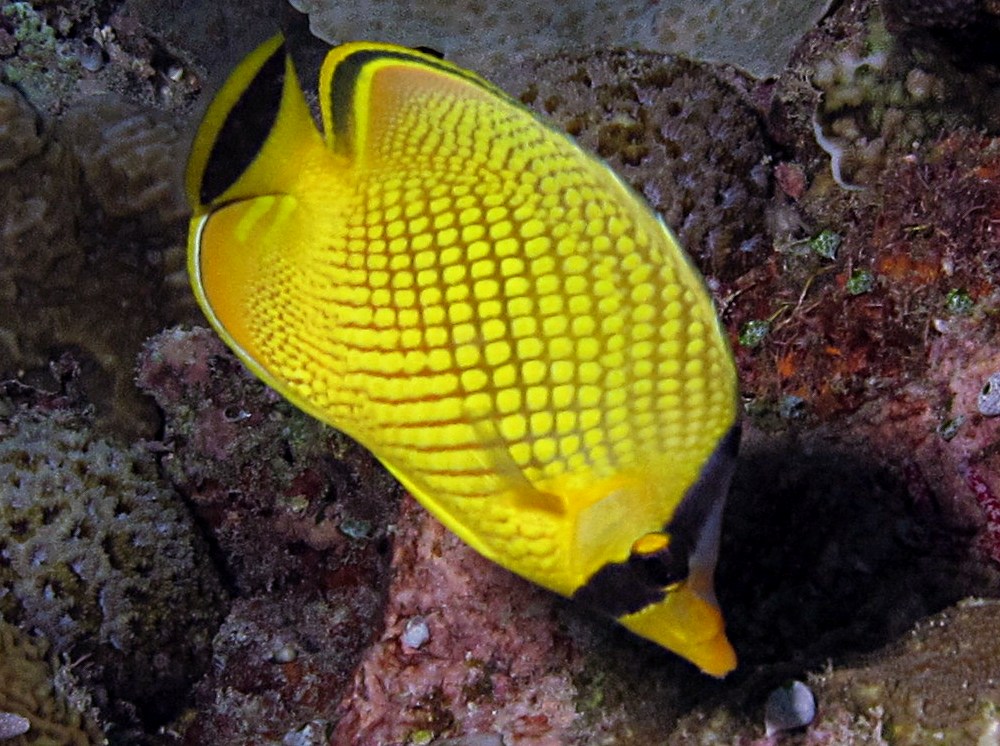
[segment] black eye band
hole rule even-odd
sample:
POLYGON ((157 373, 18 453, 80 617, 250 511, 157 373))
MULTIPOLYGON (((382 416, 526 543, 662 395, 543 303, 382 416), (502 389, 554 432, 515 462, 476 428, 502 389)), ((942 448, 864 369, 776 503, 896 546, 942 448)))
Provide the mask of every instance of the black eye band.
POLYGON ((718 500, 725 497, 738 447, 740 432, 739 425, 735 425, 720 441, 714 453, 706 463, 697 481, 689 488, 670 523, 663 531, 670 537, 667 547, 648 553, 634 553, 623 562, 605 564, 573 594, 573 599, 616 617, 636 612, 665 598, 665 588, 686 578, 689 572, 688 561, 718 500))

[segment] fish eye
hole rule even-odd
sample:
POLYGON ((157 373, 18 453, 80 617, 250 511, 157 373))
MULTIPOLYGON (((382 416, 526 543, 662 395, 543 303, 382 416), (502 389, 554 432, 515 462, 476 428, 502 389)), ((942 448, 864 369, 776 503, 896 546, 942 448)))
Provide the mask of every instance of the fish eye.
POLYGON ((644 556, 653 554, 660 551, 668 546, 670 538, 668 535, 661 532, 656 532, 644 535, 635 541, 631 548, 631 554, 644 556))

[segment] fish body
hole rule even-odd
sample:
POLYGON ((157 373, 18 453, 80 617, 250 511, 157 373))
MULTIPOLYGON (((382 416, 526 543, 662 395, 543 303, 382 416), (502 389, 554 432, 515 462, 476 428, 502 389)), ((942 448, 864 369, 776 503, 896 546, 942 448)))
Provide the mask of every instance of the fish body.
POLYGON ((350 435, 370 450, 426 508, 478 552, 530 580, 606 612, 630 629, 684 656, 709 673, 722 676, 736 664, 712 589, 720 522, 738 441, 736 377, 732 357, 702 280, 667 228, 611 170, 563 134, 477 75, 420 52, 385 44, 353 42, 328 51, 318 85, 322 127, 317 127, 282 38, 274 37, 241 62, 210 106, 195 139, 185 181, 192 210, 188 265, 197 299, 212 325, 253 372, 303 410, 350 435))

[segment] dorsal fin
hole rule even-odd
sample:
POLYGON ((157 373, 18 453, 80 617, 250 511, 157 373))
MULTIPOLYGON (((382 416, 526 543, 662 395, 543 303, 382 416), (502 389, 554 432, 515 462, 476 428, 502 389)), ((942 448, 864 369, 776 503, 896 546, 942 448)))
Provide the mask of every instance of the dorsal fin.
POLYGON ((366 140, 376 128, 391 126, 390 117, 378 114, 398 110, 409 96, 425 93, 436 88, 460 86, 464 96, 480 96, 485 102, 496 103, 497 99, 520 108, 524 107, 498 88, 473 73, 425 52, 394 45, 369 42, 353 42, 330 49, 322 67, 319 84, 319 92, 325 140, 328 147, 340 154, 355 158, 364 157, 366 140), (390 69, 398 74, 379 76, 379 72, 390 69))
POLYGON ((305 148, 323 146, 281 35, 276 35, 260 46, 238 65, 209 106, 196 135, 187 167, 185 184, 188 200, 196 214, 202 214, 221 204, 266 194, 287 193, 294 181, 300 159, 296 156, 305 148))

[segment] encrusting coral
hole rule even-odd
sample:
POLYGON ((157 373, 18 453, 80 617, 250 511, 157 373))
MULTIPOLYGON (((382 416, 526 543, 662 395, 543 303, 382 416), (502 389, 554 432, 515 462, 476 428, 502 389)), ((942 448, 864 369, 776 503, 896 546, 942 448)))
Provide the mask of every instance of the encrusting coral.
POLYGON ((11 623, 44 633, 57 655, 86 660, 78 667, 82 681, 95 686, 95 696, 101 707, 115 707, 119 701, 132 703, 144 717, 154 720, 171 715, 183 694, 207 664, 210 638, 223 610, 223 593, 204 546, 196 537, 192 521, 177 495, 157 480, 153 460, 140 447, 126 448, 95 435, 85 415, 70 409, 34 405, 0 398, 0 613, 11 623))
POLYGON ((418 743, 451 736, 500 739, 501 734, 523 746, 569 743, 576 718, 574 675, 581 666, 581 654, 555 621, 556 598, 477 555, 414 502, 407 499, 399 519, 393 561, 395 571, 383 634, 366 652, 349 691, 340 704, 340 720, 334 731, 334 743, 418 743))
POLYGON ((12 625, 0 620, 0 712, 27 719, 29 727, 24 734, 5 738, 0 734, 4 746, 89 746, 105 742, 101 733, 88 714, 77 710, 53 683, 56 676, 47 656, 48 643, 39 638, 33 638, 12 625))
POLYGON ((292 5, 309 14, 313 32, 330 43, 369 38, 410 45, 430 45, 460 64, 481 71, 501 69, 513 57, 547 55, 568 49, 629 48, 688 55, 694 58, 738 65, 761 77, 779 73, 798 39, 824 15, 830 0, 715 0, 695 4, 682 0, 621 0, 611 3, 586 0, 566 6, 542 2, 494 2, 473 4, 444 0, 421 4, 421 12, 415 12, 411 3, 391 1, 342 3, 325 0, 293 0, 292 5))

